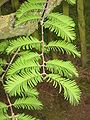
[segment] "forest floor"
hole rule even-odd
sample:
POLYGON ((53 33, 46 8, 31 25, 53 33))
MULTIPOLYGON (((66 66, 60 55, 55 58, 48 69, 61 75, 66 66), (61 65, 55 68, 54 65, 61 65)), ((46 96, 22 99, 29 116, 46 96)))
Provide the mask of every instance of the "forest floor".
POLYGON ((77 81, 78 84, 80 88, 82 93, 81 98, 80 104, 77 106, 76 107, 72 106, 67 102, 63 99, 63 95, 58 94, 58 90, 56 90, 50 85, 46 84, 46 83, 39 86, 40 96, 40 97, 43 102, 45 107, 44 108, 42 113, 41 111, 40 120, 90 120, 90 68, 87 68, 83 69, 82 67, 79 67, 79 74, 80 76, 78 80, 77 81))

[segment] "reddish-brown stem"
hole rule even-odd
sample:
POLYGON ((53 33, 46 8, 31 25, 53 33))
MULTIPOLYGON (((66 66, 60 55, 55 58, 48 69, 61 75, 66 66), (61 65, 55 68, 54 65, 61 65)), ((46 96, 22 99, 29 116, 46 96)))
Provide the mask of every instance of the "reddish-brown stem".
MULTIPOLYGON (((2 85, 3 83, 4 85, 3 79, 4 79, 6 74, 12 63, 16 56, 19 51, 19 49, 17 49, 17 50, 12 57, 4 73, 1 78, 2 85)), ((6 94, 7 102, 8 100, 10 110, 11 112, 12 120, 16 120, 15 115, 13 109, 12 104, 8 95, 9 94, 6 94)))
POLYGON ((45 68, 45 61, 44 48, 45 44, 44 46, 44 17, 47 11, 48 7, 49 0, 47 0, 45 6, 45 8, 42 15, 40 23, 41 24, 41 28, 42 40, 42 67, 43 71, 42 74, 45 75, 46 75, 45 68))
POLYGON ((45 74, 45 63, 44 50, 44 34, 43 25, 43 21, 41 21, 41 25, 42 35, 42 62, 43 74, 45 74))
POLYGON ((19 51, 19 49, 17 49, 17 50, 12 57, 4 73, 1 78, 3 82, 3 80, 6 74, 12 63, 16 56, 19 51))
POLYGON ((15 115, 12 107, 12 104, 8 95, 9 94, 6 94, 7 100, 9 104, 9 107, 11 112, 12 120, 15 120, 15 116, 14 118, 15 115))

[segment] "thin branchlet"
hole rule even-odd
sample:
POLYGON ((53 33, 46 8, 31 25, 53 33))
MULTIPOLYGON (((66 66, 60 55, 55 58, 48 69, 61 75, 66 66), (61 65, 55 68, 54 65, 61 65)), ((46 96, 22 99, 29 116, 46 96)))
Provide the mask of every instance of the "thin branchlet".
POLYGON ((44 21, 44 17, 48 10, 48 8, 49 0, 47 0, 44 8, 45 8, 42 15, 41 20, 44 21))
POLYGON ((41 18, 40 25, 41 23, 41 27, 42 41, 42 67, 43 71, 42 69, 42 75, 45 76, 46 75, 45 66, 45 61, 44 48, 45 45, 44 40, 44 19, 45 15, 47 12, 48 8, 49 0, 47 0, 45 4, 45 7, 41 18))
POLYGON ((4 73, 1 78, 3 80, 7 72, 15 58, 19 51, 19 49, 17 49, 17 50, 12 57, 9 63, 8 64, 8 65, 4 73))
MULTIPOLYGON (((1 78, 2 86, 4 83, 4 79, 7 72, 15 58, 19 51, 19 50, 18 48, 12 57, 4 73, 1 78)), ((16 120, 15 115, 13 109, 12 104, 10 100, 9 96, 6 92, 6 97, 8 102, 11 113, 12 120, 16 120)))

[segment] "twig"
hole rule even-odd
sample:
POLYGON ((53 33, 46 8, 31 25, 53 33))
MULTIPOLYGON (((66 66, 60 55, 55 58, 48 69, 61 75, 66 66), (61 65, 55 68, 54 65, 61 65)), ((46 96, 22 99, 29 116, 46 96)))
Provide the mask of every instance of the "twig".
POLYGON ((45 6, 45 8, 42 15, 40 23, 41 24, 41 28, 42 40, 42 63, 43 61, 42 65, 43 73, 41 74, 46 75, 45 68, 45 62, 44 49, 44 18, 48 8, 49 0, 47 0, 45 6))
POLYGON ((48 8, 49 0, 47 0, 45 6, 45 8, 42 15, 41 20, 42 21, 44 21, 44 17, 48 10, 48 8))
POLYGON ((11 102, 9 97, 7 93, 6 95, 9 105, 10 109, 12 118, 12 120, 15 120, 14 114, 15 115, 13 110, 11 102))
MULTIPOLYGON (((17 50, 12 57, 4 73, 1 78, 2 82, 1 80, 2 84, 4 84, 3 81, 4 78, 7 72, 11 65, 17 54, 19 50, 18 48, 17 50)), ((7 100, 9 104, 9 107, 11 112, 12 120, 15 120, 16 119, 14 113, 12 106, 12 104, 8 95, 9 94, 6 94, 7 100)))
POLYGON ((17 50, 11 59, 4 73, 1 78, 3 80, 6 74, 12 63, 17 54, 19 50, 18 48, 17 50))

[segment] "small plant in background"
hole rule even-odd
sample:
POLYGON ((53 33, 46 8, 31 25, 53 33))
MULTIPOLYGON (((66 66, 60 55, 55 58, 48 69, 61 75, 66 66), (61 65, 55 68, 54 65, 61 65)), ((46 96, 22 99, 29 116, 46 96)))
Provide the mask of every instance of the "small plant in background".
MULTIPOLYGON (((54 13, 46 14, 48 13, 49 5, 49 0, 38 0, 40 1, 34 0, 27 0, 26 2, 22 4, 20 8, 16 13, 16 18, 15 27, 19 27, 22 23, 23 25, 27 22, 34 22, 38 21, 41 27, 41 41, 36 38, 31 36, 23 36, 13 40, 9 40, 8 42, 3 42, 1 43, 0 52, 4 54, 7 53, 8 57, 10 57, 11 58, 9 63, 6 62, 6 60, 0 59, 0 63, 1 65, 0 69, 1 73, 1 81, 4 88, 8 103, 8 104, 1 102, 0 103, 0 117, 4 120, 37 120, 37 119, 31 116, 23 114, 15 114, 13 107, 18 109, 23 108, 21 109, 36 110, 41 110, 43 106, 41 102, 38 99, 38 92, 35 87, 40 83, 44 81, 49 82, 47 83, 52 83, 55 88, 59 86, 59 92, 64 91, 64 95, 65 99, 69 101, 71 105, 76 105, 79 103, 80 99, 80 90, 77 85, 75 81, 76 80, 72 80, 74 76, 78 77, 78 72, 74 66, 71 62, 72 61, 67 61, 56 59, 47 60, 45 59, 48 54, 50 54, 50 51, 59 52, 62 54, 67 54, 80 57, 80 53, 77 51, 76 46, 73 45, 72 42, 76 37, 75 31, 74 30, 75 24, 71 18, 60 13, 54 13), (57 36, 59 36, 62 38, 59 40, 54 40, 48 43, 47 44, 44 38, 44 30, 47 29, 57 34, 57 36), (15 97, 16 98, 14 102, 12 104, 11 97, 15 97), (9 117, 8 113, 8 110, 10 109, 11 114, 9 117)), ((68 2, 73 3, 76 1, 74 0, 67 0, 68 2)))

